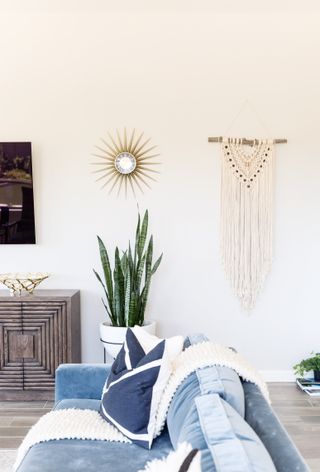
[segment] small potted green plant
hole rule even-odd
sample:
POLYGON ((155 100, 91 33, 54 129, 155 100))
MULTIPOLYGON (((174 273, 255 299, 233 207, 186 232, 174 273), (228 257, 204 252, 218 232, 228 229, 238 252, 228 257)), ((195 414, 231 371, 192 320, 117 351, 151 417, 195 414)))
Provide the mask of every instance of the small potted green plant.
POLYGON ((153 264, 153 238, 152 234, 147 244, 148 222, 148 211, 146 211, 141 224, 139 213, 133 251, 130 242, 127 249, 121 253, 116 246, 114 260, 112 269, 108 252, 101 238, 97 236, 103 273, 103 278, 93 269, 96 276, 103 288, 105 297, 102 301, 110 321, 100 323, 100 336, 106 350, 112 357, 116 357, 124 341, 127 329, 136 325, 141 326, 151 334, 155 334, 155 322, 145 320, 145 312, 152 278, 161 263, 162 255, 153 264))
POLYGON ((314 376, 314 380, 320 382, 320 353, 313 353, 312 351, 311 355, 313 356, 306 359, 304 359, 298 364, 294 366, 294 370, 295 374, 301 377, 303 377, 307 372, 312 371, 313 371, 314 376))

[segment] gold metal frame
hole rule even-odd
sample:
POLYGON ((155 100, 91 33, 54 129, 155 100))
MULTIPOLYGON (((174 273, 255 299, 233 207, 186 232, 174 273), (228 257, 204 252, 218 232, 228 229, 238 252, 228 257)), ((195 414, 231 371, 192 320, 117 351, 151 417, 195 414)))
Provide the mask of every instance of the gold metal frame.
POLYGON ((136 187, 143 193, 143 187, 151 188, 148 180, 155 181, 157 180, 149 174, 161 174, 152 167, 161 165, 161 162, 156 162, 153 160, 161 154, 152 154, 157 147, 157 145, 149 146, 151 139, 143 140, 144 132, 137 136, 136 135, 135 129, 128 135, 125 127, 122 137, 117 129, 115 138, 108 132, 109 141, 101 138, 103 145, 94 147, 99 151, 91 154, 99 158, 100 162, 93 162, 92 165, 99 167, 91 172, 97 174, 102 173, 96 180, 96 182, 103 181, 102 189, 109 185, 109 194, 116 189, 118 197, 123 187, 126 197, 128 192, 128 186, 130 186, 132 193, 136 198, 136 187), (128 153, 135 158, 136 167, 129 173, 122 173, 116 168, 115 163, 118 156, 123 153, 128 153))

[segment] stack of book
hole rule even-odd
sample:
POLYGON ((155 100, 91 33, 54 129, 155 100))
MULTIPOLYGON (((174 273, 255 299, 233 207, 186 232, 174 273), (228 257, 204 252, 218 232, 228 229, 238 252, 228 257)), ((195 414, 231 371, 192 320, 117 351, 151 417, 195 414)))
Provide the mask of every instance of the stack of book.
POLYGON ((305 392, 309 395, 315 397, 319 396, 320 398, 320 382, 316 381, 312 378, 299 378, 295 381, 297 381, 297 385, 305 392))

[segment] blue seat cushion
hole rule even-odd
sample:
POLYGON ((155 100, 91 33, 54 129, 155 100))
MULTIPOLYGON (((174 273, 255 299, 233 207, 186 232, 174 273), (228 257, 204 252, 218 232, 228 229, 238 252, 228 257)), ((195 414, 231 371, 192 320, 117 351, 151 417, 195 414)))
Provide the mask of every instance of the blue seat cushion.
POLYGON ((66 440, 52 441, 35 445, 30 449, 17 472, 77 472, 81 471, 90 472, 104 471, 105 472, 120 472, 137 471, 144 468, 147 462, 157 458, 161 459, 167 456, 172 450, 172 446, 166 429, 158 438, 154 440, 152 449, 148 450, 140 447, 134 444, 128 444, 103 441, 81 440, 66 440))
MULTIPOLYGON (((30 449, 18 470, 20 472, 55 472, 59 471, 68 472, 77 472, 81 471, 94 472, 98 470, 102 470, 106 472, 128 472, 128 464, 130 464, 130 470, 136 471, 143 468, 147 462, 156 459, 163 458, 173 450, 167 429, 165 429, 161 436, 154 441, 152 449, 149 451, 133 444, 128 444, 104 441, 86 440, 67 440, 51 441, 35 445, 30 449)), ((101 400, 83 399, 66 399, 60 401, 55 405, 55 409, 66 409, 71 408, 88 409, 99 411, 101 400)))

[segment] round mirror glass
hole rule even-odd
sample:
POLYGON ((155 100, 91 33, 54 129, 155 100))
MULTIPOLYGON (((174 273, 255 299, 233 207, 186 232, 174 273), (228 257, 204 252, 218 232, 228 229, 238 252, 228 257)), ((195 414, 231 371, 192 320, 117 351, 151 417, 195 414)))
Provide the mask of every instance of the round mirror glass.
POLYGON ((136 167, 136 160, 134 156, 131 153, 127 152, 123 152, 119 154, 118 154, 115 159, 115 166, 118 171, 122 174, 128 174, 134 171, 136 167))

